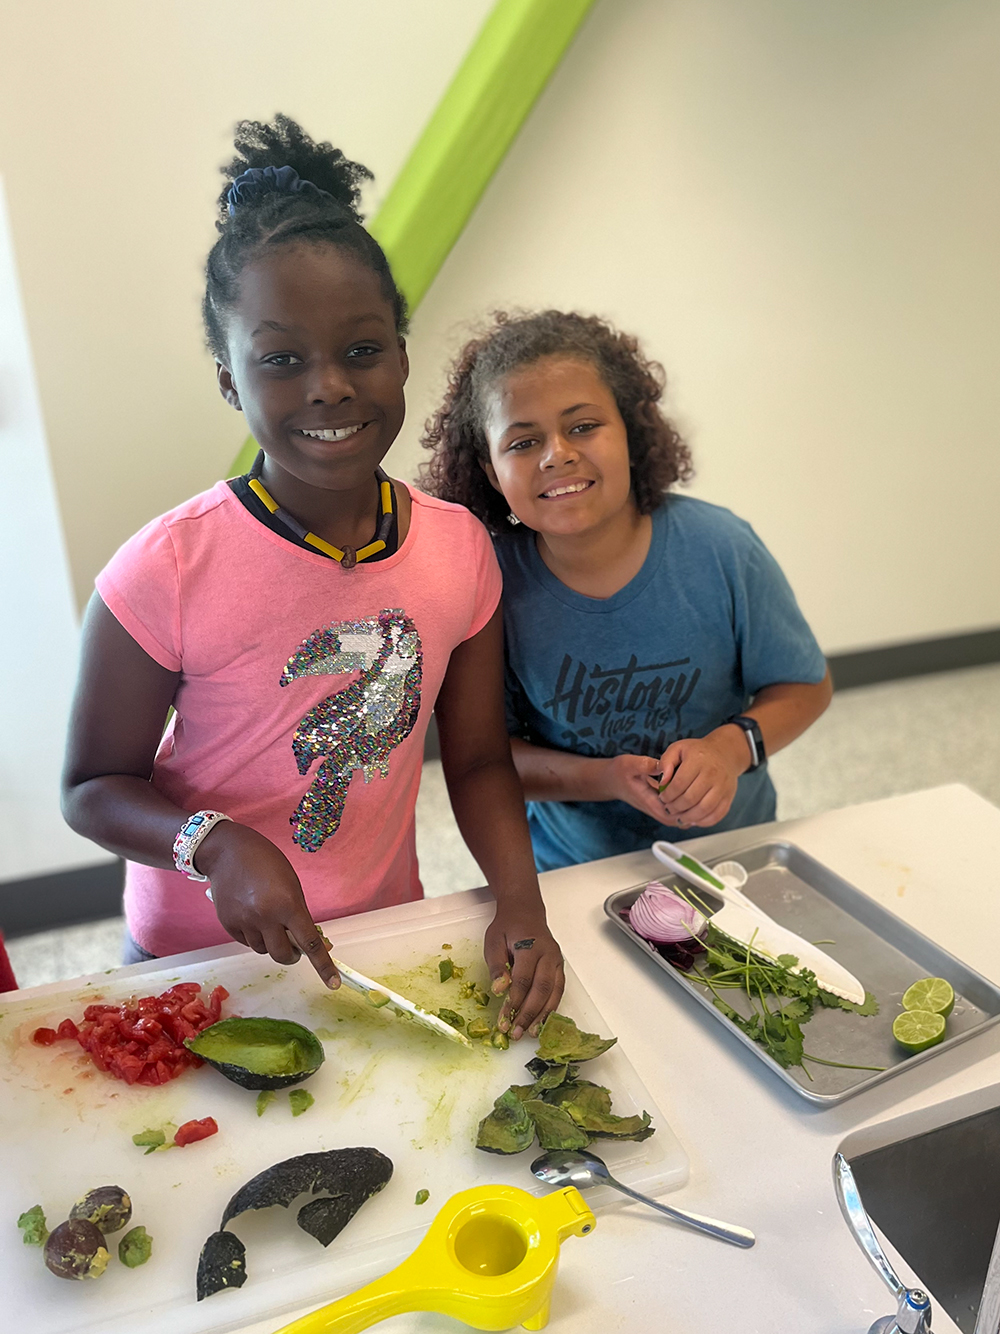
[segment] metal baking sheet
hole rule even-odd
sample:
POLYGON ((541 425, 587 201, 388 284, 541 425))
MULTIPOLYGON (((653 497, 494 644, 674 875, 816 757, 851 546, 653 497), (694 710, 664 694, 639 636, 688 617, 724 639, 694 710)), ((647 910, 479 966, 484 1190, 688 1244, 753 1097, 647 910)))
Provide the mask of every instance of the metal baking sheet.
MULTIPOLYGON (((815 943, 846 967, 874 994, 881 1008, 877 1016, 863 1017, 836 1009, 818 1009, 804 1027, 806 1051, 824 1060, 885 1068, 875 1072, 807 1063, 806 1067, 781 1068, 764 1048, 750 1039, 713 1006, 711 994, 670 963, 632 929, 623 915, 643 890, 644 884, 617 891, 604 902, 606 916, 635 944, 800 1096, 815 1104, 831 1106, 950 1049, 1000 1019, 1000 989, 792 843, 772 839, 706 862, 738 860, 750 875, 743 892, 779 923, 815 943), (922 1053, 908 1056, 894 1041, 890 1026, 901 1009, 901 997, 911 983, 926 976, 941 976, 952 984, 957 998, 944 1041, 922 1053)), ((741 991, 728 991, 725 998, 744 1015, 751 1013, 748 1001, 741 991)), ((666 875, 653 877, 668 885, 685 883, 666 875)))

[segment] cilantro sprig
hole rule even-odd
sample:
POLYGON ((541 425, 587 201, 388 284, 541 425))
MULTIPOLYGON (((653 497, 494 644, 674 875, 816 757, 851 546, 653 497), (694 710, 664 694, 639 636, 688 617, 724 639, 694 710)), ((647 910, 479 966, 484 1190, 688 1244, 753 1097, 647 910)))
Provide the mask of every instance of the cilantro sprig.
POLYGON ((743 951, 710 925, 704 940, 705 952, 686 976, 711 991, 714 1006, 751 1039, 761 1045, 782 1068, 801 1066, 811 1080, 805 1061, 848 1069, 881 1071, 880 1067, 834 1062, 806 1053, 802 1025, 811 1018, 817 1007, 837 1008, 864 1016, 877 1015, 879 1007, 873 995, 866 991, 864 1003, 856 1004, 821 989, 813 972, 805 967, 798 971, 798 958, 785 953, 773 961, 752 951, 752 940, 743 951), (744 1017, 725 997, 726 991, 741 990, 749 999, 751 1014, 744 1017))

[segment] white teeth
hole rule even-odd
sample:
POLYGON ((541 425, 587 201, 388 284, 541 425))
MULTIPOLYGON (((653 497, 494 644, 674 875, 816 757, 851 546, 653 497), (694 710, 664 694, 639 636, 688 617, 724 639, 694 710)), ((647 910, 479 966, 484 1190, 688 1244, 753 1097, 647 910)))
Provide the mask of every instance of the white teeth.
POLYGON ((363 429, 364 423, 341 429, 331 429, 315 431, 303 430, 300 433, 310 438, 320 439, 326 441, 338 441, 343 440, 363 429))
POLYGON ((542 494, 547 497, 553 497, 580 492, 586 489, 590 486, 591 482, 581 482, 579 483, 552 489, 542 494))

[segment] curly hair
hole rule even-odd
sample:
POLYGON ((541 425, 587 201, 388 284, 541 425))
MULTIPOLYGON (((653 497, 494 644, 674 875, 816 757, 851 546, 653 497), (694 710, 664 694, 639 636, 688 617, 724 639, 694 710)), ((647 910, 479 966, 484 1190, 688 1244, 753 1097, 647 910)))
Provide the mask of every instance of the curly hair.
POLYGON ((462 350, 451 367, 444 401, 426 424, 421 443, 434 454, 420 469, 420 485, 432 495, 469 507, 494 535, 504 532, 509 506, 490 482, 481 464, 490 458, 484 423, 487 392, 496 382, 514 370, 554 356, 590 362, 613 395, 626 428, 633 493, 639 512, 648 515, 661 503, 664 492, 677 481, 686 481, 694 474, 689 447, 659 406, 667 382, 662 365, 645 357, 637 339, 618 330, 597 316, 549 310, 540 312, 498 312, 462 350))
POLYGON ((306 241, 330 244, 351 251, 380 278, 383 293, 392 307, 398 333, 405 333, 407 317, 405 300, 395 284, 385 253, 363 225, 359 209, 361 186, 373 176, 366 167, 350 160, 328 142, 317 143, 294 121, 279 112, 271 124, 247 120, 237 123, 235 138, 236 156, 221 170, 227 181, 219 197, 218 239, 208 255, 203 315, 208 346, 216 358, 226 358, 225 314, 238 301, 240 273, 265 247, 306 241), (232 182, 249 168, 291 167, 306 186, 293 194, 265 187, 230 212, 229 190, 232 182))

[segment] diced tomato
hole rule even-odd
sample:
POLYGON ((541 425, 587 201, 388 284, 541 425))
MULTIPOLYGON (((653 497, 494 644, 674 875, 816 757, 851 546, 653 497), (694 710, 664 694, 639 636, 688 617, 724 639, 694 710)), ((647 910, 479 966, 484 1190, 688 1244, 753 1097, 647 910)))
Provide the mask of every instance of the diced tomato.
POLYGON ((147 1063, 135 1054, 124 1052, 111 1058, 111 1069, 128 1084, 135 1083, 143 1072, 147 1063))
POLYGON ((174 1135, 174 1143, 180 1147, 206 1138, 218 1133, 218 1125, 213 1117, 207 1117, 200 1120, 192 1120, 180 1126, 174 1135))
POLYGON ((160 1000, 178 999, 185 1003, 200 994, 202 985, 188 982, 175 984, 160 996, 160 1000))
MULTIPOLYGON (((69 1018, 63 1020, 57 1030, 45 1028, 36 1030, 32 1040, 41 1045, 50 1045, 58 1039, 75 1039, 89 1054, 98 1069, 130 1084, 136 1083, 151 1086, 167 1083, 189 1069, 198 1067, 203 1063, 183 1045, 184 1039, 192 1037, 220 1018, 223 1001, 229 997, 226 989, 218 985, 212 992, 207 1005, 201 996, 201 985, 194 983, 178 983, 159 996, 132 997, 116 1005, 93 1003, 85 1008, 83 1021, 78 1025, 69 1018)), ((216 1132, 217 1127, 194 1135, 195 1140, 216 1132)))

